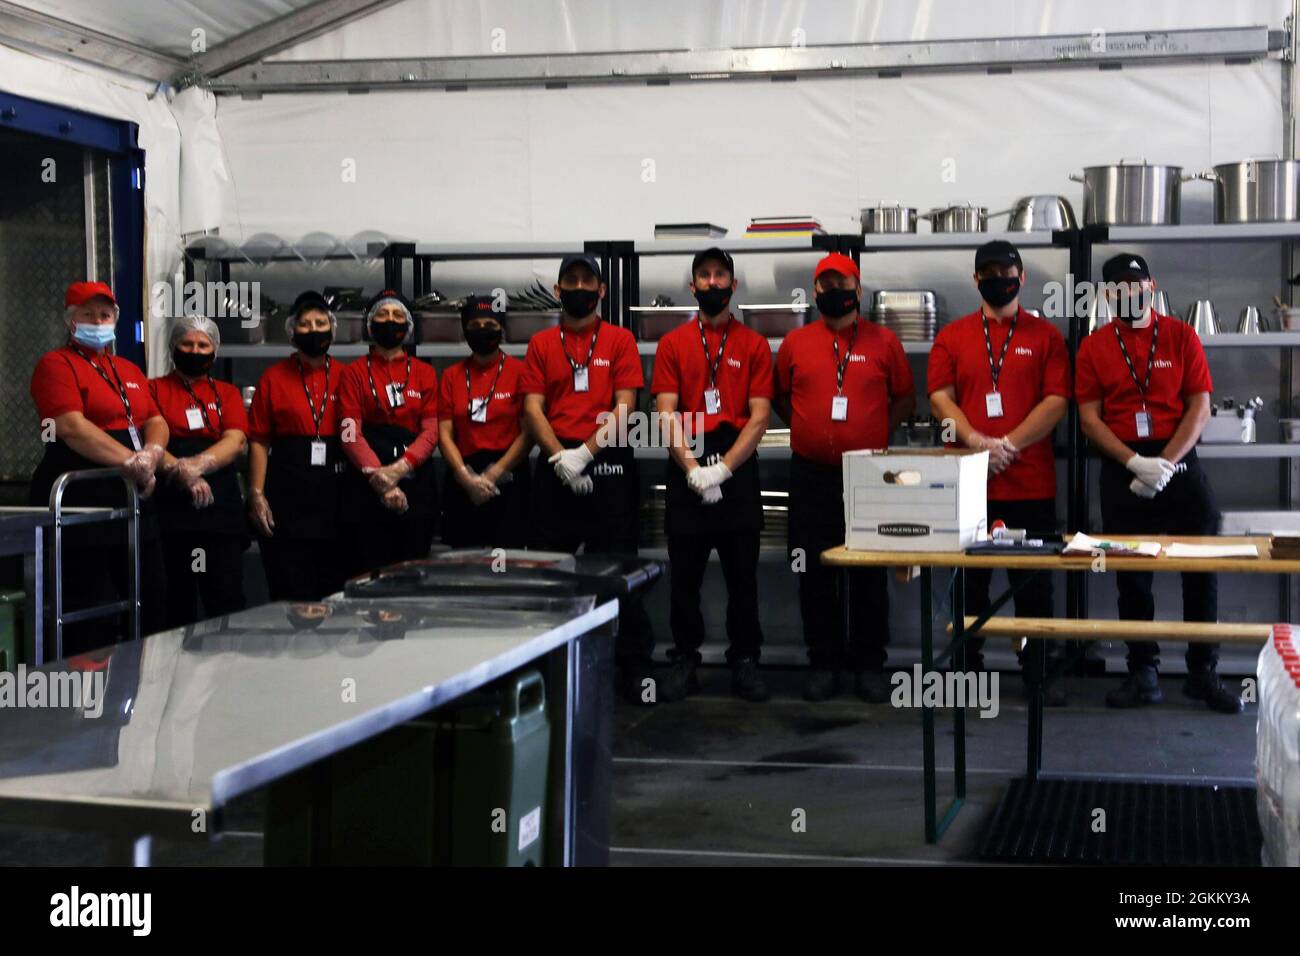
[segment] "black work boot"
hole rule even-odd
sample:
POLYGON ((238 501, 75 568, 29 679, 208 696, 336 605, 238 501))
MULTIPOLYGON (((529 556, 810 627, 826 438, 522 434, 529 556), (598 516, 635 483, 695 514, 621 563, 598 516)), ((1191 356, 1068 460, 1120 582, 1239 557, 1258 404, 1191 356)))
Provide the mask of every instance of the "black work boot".
POLYGON ((1158 671, 1154 665, 1139 665, 1132 668, 1124 682, 1117 688, 1107 693, 1105 700, 1108 707, 1117 708, 1133 708, 1162 702, 1164 698, 1158 682, 1158 671))
POLYGON ((753 702, 764 702, 770 698, 770 693, 760 674, 757 661, 753 658, 746 657, 735 661, 732 665, 732 678, 731 687, 733 694, 742 699, 753 702))
POLYGON ((680 701, 689 695, 698 692, 700 688, 697 673, 698 662, 691 654, 675 659, 667 672, 659 683, 659 698, 666 702, 680 701))
POLYGON ((825 701, 835 696, 839 691, 839 674, 835 670, 815 668, 808 674, 803 687, 802 695, 805 700, 815 702, 825 701))
POLYGON ((1191 699, 1205 702, 1210 709, 1220 713, 1231 714, 1241 713, 1244 709, 1244 704, 1239 694, 1227 687, 1213 668, 1190 671, 1183 685, 1183 694, 1191 699))
POLYGON ((883 670, 863 670, 856 673, 855 678, 855 691, 858 697, 864 701, 871 703, 883 703, 889 701, 891 694, 891 685, 889 677, 883 670))

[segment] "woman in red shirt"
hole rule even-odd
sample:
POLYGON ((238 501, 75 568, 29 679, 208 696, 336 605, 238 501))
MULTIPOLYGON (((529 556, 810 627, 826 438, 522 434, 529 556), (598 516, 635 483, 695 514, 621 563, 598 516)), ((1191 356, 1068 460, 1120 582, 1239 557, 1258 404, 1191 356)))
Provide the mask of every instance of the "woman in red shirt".
POLYGON ((249 517, 257 534, 271 599, 313 601, 340 589, 347 571, 338 529, 340 479, 345 465, 338 433, 338 396, 341 370, 328 354, 337 321, 326 298, 310 290, 296 298, 285 324, 296 351, 264 372, 256 389, 249 422, 249 517))
POLYGON ((210 371, 221 341, 216 323, 199 315, 178 318, 170 330, 170 346, 173 371, 149 382, 151 395, 167 423, 170 435, 161 470, 170 478, 159 487, 157 495, 164 554, 171 572, 167 601, 167 627, 180 627, 200 619, 197 602, 201 598, 204 617, 217 617, 245 608, 242 580, 243 553, 250 543, 235 464, 246 448, 247 417, 240 394, 232 384, 213 380, 210 371))
POLYGON ((354 575, 409 559, 428 556, 435 528, 437 512, 437 483, 431 456, 437 444, 437 373, 428 363, 413 358, 402 346, 412 335, 413 321, 409 305, 398 291, 383 290, 371 299, 366 308, 366 329, 372 344, 367 355, 346 367, 340 385, 340 416, 343 452, 350 463, 344 481, 343 519, 349 532, 349 572, 354 575))
POLYGON ((492 297, 470 296, 461 312, 462 329, 473 354, 448 368, 443 375, 438 406, 440 445, 449 475, 444 495, 442 540, 453 547, 524 548, 528 542, 529 469, 527 463, 532 443, 521 429, 522 397, 518 386, 526 364, 504 353, 500 348, 507 312, 495 309, 492 297))
MULTIPOLYGON (((133 363, 113 355, 119 309, 111 289, 101 282, 72 283, 65 292, 65 322, 69 335, 67 344, 44 355, 37 363, 29 387, 38 414, 46 451, 29 484, 29 504, 48 507, 52 486, 62 473, 77 470, 116 467, 135 484, 141 497, 139 543, 142 634, 164 628, 165 575, 155 511, 150 498, 169 432, 151 397, 144 373, 133 363)), ((125 533, 120 522, 65 529, 63 538, 65 606, 70 609, 122 600, 127 596, 128 578, 125 533)), ((65 656, 113 643, 124 631, 113 618, 103 618, 67 625, 62 650, 65 656)), ((65 506, 122 507, 126 491, 115 482, 95 481, 72 486, 62 499, 65 506)))

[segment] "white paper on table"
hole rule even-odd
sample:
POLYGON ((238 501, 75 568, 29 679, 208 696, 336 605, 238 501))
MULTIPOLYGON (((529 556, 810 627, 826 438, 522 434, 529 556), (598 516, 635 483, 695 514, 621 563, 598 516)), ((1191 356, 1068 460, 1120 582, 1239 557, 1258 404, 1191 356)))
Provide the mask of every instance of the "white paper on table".
POLYGON ((1119 555, 1139 555, 1149 557, 1159 557, 1161 550, 1160 542, 1142 541, 1132 539, 1094 538, 1081 532, 1074 534, 1063 553, 1072 554, 1116 553, 1117 548, 1119 555))
POLYGON ((1253 544, 1243 544, 1221 545, 1181 543, 1172 543, 1166 549, 1166 555, 1171 558, 1232 558, 1236 557, 1251 558, 1259 558, 1258 547, 1253 544))

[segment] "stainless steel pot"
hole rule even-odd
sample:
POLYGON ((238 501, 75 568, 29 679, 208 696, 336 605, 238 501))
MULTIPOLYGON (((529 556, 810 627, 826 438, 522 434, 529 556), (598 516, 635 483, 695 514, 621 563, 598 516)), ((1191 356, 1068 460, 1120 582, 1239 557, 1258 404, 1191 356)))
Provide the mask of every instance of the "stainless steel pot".
POLYGON ((979 206, 966 202, 933 209, 919 217, 930 220, 933 233, 961 233, 986 232, 988 228, 988 207, 979 206))
POLYGON ((1286 222, 1300 220, 1300 162, 1292 160, 1250 158, 1240 162, 1215 165, 1212 172, 1203 173, 1202 177, 1215 183, 1214 217, 1216 223, 1286 222))
POLYGON ((1123 159, 1116 165, 1085 167, 1082 177, 1071 173, 1069 178, 1084 185, 1083 213, 1085 225, 1177 225, 1180 220, 1181 183, 1186 180, 1200 178, 1196 175, 1183 175, 1181 166, 1147 164, 1144 160, 1135 163, 1123 159))
POLYGON ((861 208, 860 219, 863 233, 916 233, 918 217, 915 207, 905 207, 897 203, 882 203, 872 207, 861 208))
POLYGON ((1072 230, 1077 228, 1077 221, 1072 207, 1065 197, 1057 195, 1035 195, 1019 198, 1010 212, 1008 231, 1022 232, 1039 231, 1072 230))

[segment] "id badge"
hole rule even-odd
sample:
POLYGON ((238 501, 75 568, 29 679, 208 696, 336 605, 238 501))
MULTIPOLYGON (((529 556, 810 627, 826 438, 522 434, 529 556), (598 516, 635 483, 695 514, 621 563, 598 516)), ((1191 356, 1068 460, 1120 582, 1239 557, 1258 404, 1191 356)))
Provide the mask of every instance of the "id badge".
POLYGON ((186 415, 187 427, 191 430, 201 430, 206 426, 200 409, 196 407, 191 407, 186 409, 186 415))
POLYGON ((843 395, 837 395, 832 398, 831 421, 847 421, 848 397, 843 395))
POLYGON ((129 436, 134 450, 138 452, 143 448, 138 431, 134 423, 129 423, 128 428, 129 436))
POLYGON ((1151 418, 1149 412, 1145 410, 1141 410, 1136 413, 1136 434, 1139 439, 1148 438, 1151 432, 1151 418))
POLYGON ((486 397, 483 398, 471 399, 470 406, 470 420, 474 423, 486 423, 487 417, 488 402, 486 397))
POLYGON ((1000 418, 1004 415, 1001 394, 997 391, 986 393, 986 417, 991 418, 1000 418))
POLYGON ((403 388, 401 384, 389 382, 386 388, 388 399, 391 407, 402 407, 405 401, 405 397, 403 388))
POLYGON ((317 440, 311 442, 310 449, 310 464, 313 466, 326 466, 326 446, 325 442, 317 440))
POLYGON ((719 413, 720 409, 720 393, 718 388, 705 389, 704 395, 706 415, 715 415, 719 413))
POLYGON ((589 383, 588 368, 584 366, 579 368, 574 369, 573 375, 574 385, 574 391, 584 393, 589 391, 589 383))

